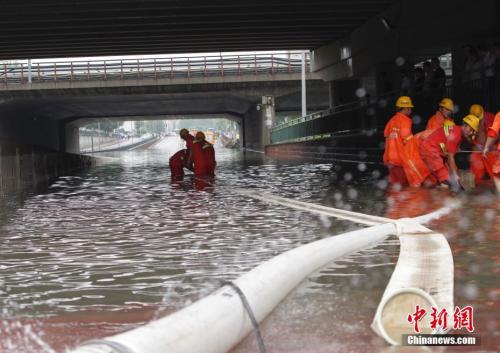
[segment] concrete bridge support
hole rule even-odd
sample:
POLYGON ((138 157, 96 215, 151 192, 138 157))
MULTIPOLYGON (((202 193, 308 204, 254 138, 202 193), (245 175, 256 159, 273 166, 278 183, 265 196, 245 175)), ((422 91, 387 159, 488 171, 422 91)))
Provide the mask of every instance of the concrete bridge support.
POLYGON ((270 129, 275 121, 275 101, 273 96, 262 96, 261 102, 254 105, 247 111, 243 119, 244 121, 244 147, 261 151, 263 151, 266 145, 270 144, 270 129))

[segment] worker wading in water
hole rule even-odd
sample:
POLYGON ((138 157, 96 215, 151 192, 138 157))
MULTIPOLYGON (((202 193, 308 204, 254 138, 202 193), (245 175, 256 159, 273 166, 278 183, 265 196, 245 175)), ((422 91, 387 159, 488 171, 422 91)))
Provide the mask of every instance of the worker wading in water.
POLYGON ((410 97, 406 96, 401 96, 397 100, 395 105, 397 109, 396 113, 387 123, 384 130, 385 144, 385 148, 383 160, 389 171, 389 184, 391 188, 397 190, 406 185, 416 186, 420 186, 429 173, 428 169, 422 161, 418 152, 418 147, 419 141, 413 138, 412 131, 412 120, 410 116, 414 107, 410 97))
POLYGON ((190 135, 187 129, 184 128, 180 130, 180 138, 186 141, 186 149, 180 150, 170 157, 169 161, 169 165, 171 172, 171 178, 174 180, 182 180, 184 176, 184 169, 185 167, 191 170, 193 169, 191 161, 192 148, 194 140, 194 136, 190 135))
POLYGON ((458 169, 454 157, 458 150, 464 138, 472 142, 479 127, 479 119, 473 115, 467 115, 463 120, 463 125, 459 126, 451 126, 447 125, 437 129, 424 131, 426 135, 420 145, 419 150, 421 157, 430 170, 431 174, 426 181, 430 184, 436 183, 443 187, 447 187, 462 188, 458 174, 458 169))
MULTIPOLYGON (((485 111, 481 105, 477 104, 473 104, 470 108, 469 113, 479 118, 480 122, 478 132, 474 141, 473 148, 473 152, 470 156, 470 169, 474 176, 476 186, 477 185, 482 184, 487 171, 492 179, 491 170, 495 161, 495 154, 491 153, 484 156, 482 154, 486 141, 488 129, 492 127, 495 117, 492 113, 485 111)), ((496 151, 496 145, 494 149, 496 151)))
POLYGON ((215 156, 213 145, 205 140, 205 136, 203 132, 198 132, 193 143, 192 152, 192 157, 194 165, 194 173, 197 178, 213 177, 216 165, 215 156))
POLYGON ((500 127, 500 112, 496 114, 493 125, 487 129, 487 139, 482 154, 484 158, 493 158, 494 162, 492 163, 491 167, 488 171, 492 177, 497 189, 500 193, 500 143, 499 139, 500 127), (497 143, 496 150, 490 151, 494 146, 495 142, 497 143))
POLYGON ((446 126, 451 126, 455 125, 454 121, 452 117, 454 108, 454 102, 449 98, 443 98, 439 104, 439 107, 435 114, 429 119, 425 130, 432 130, 446 126))

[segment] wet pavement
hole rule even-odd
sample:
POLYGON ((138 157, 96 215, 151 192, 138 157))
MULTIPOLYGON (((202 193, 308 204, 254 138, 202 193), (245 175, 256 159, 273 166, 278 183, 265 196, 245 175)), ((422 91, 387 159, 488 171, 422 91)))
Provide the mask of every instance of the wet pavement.
MULTIPOLYGON (((172 312, 206 295, 220 286, 222 280, 233 279, 271 257, 305 243, 362 227, 355 224, 264 203, 233 193, 234 188, 264 190, 282 196, 355 211, 395 218, 413 216, 431 211, 445 205, 449 196, 446 192, 433 190, 406 190, 396 193, 386 192, 385 183, 368 175, 360 178, 355 172, 336 165, 273 161, 259 154, 216 148, 218 164, 215 185, 198 185, 188 176, 180 183, 171 183, 167 164, 168 156, 179 148, 179 141, 172 137, 147 150, 105 154, 107 162, 85 173, 59 178, 47 191, 3 198, 0 213, 0 352, 60 352, 85 340, 120 332, 172 312)), ((396 262, 399 250, 397 238, 392 237, 378 246, 342 259, 315 273, 287 298, 263 324, 263 335, 269 352, 324 352, 409 351, 403 348, 391 349, 368 328, 378 303, 396 262)), ((448 238, 455 259, 455 301, 458 306, 473 305, 477 332, 483 340, 482 347, 466 347, 463 351, 480 352, 494 351, 498 344, 498 237, 500 233, 499 199, 485 189, 461 197, 463 206, 450 215, 431 224, 433 230, 440 231, 448 238)), ((234 352, 255 352, 257 348, 254 336, 249 336, 234 352)), ((459 351, 453 347, 441 351, 459 351)))

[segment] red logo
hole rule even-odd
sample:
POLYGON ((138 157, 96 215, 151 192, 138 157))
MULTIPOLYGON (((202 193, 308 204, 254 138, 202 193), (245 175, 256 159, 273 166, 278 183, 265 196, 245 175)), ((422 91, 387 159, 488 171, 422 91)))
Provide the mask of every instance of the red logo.
MULTIPOLYGON (((465 328, 470 332, 474 332, 473 313, 473 309, 470 305, 463 308, 455 307, 453 315, 453 329, 460 329, 465 328)), ((435 330, 439 328, 445 331, 448 327, 448 313, 446 309, 438 310, 438 308, 432 307, 430 326, 431 329, 435 330)), ((413 313, 408 314, 407 321, 414 326, 414 332, 420 333, 419 322, 426 314, 426 310, 417 305, 413 313)))

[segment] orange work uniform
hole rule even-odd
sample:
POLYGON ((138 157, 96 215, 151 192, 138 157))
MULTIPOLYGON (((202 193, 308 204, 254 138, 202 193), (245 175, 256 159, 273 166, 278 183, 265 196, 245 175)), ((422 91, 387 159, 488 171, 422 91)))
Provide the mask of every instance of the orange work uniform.
MULTIPOLYGON (((487 134, 488 129, 492 126, 495 117, 492 113, 488 112, 484 112, 484 116, 479 126, 479 130, 476 136, 473 149, 477 152, 471 153, 470 158, 470 169, 474 176, 476 185, 482 182, 483 178, 487 171, 491 171, 495 158, 494 154, 488 154, 487 158, 484 158, 481 153, 477 153, 480 151, 482 151, 486 140, 487 134)), ((488 172, 490 174, 492 173, 488 172)))
POLYGON ((210 177, 214 176, 214 172, 216 164, 214 150, 213 145, 203 140, 196 140, 193 142, 192 153, 193 160, 194 166, 194 171, 195 177, 210 177))
POLYGON ((454 121, 453 120, 446 117, 439 111, 437 111, 428 121, 426 126, 426 130, 433 130, 439 128, 440 128, 446 125, 451 126, 455 125, 454 121))
POLYGON ((412 135, 412 120, 407 116, 399 112, 397 112, 388 122, 385 127, 384 134, 385 140, 386 138, 385 149, 383 158, 384 164, 388 167, 389 175, 389 183, 392 184, 407 185, 408 181, 404 172, 401 152, 403 149, 403 145, 412 135))
POLYGON ((398 185, 402 186, 408 184, 412 186, 420 186, 430 172, 418 153, 419 140, 414 138, 411 131, 412 121, 408 116, 398 112, 390 119, 385 128, 384 134, 386 141, 384 156, 384 162, 388 168, 389 172, 389 183, 393 185, 398 185))
POLYGON ((462 141, 462 132, 460 126, 445 126, 434 131, 422 141, 419 148, 419 152, 423 160, 430 170, 432 174, 440 183, 449 180, 449 173, 448 168, 444 161, 448 154, 454 154, 457 152, 462 141))
POLYGON ((215 152, 214 148, 212 144, 206 141, 205 140, 202 147, 205 165, 205 172, 206 176, 213 177, 215 174, 216 161, 215 158, 215 152))
MULTIPOLYGON (((500 141, 497 145, 497 151, 492 152, 488 153, 488 157, 490 155, 493 157, 492 160, 490 173, 496 177, 500 177, 500 141)), ((487 132, 487 136, 498 139, 500 131, 500 112, 496 114, 496 115, 492 126, 488 128, 487 132)))
POLYGON ((184 177, 184 173, 183 169, 185 164, 185 160, 187 157, 187 150, 183 149, 175 153, 169 160, 169 166, 171 171, 171 175, 172 179, 179 180, 180 180, 184 177))

